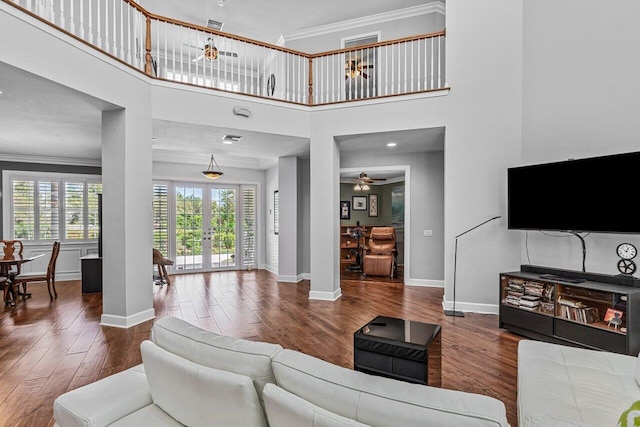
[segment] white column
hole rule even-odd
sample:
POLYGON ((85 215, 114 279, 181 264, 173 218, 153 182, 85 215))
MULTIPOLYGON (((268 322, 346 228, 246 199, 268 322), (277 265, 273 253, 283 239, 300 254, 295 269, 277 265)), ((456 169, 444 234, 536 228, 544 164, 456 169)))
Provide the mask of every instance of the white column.
POLYGON ((293 156, 279 158, 278 167, 279 224, 278 245, 278 281, 285 282, 297 282, 302 280, 302 272, 298 270, 298 259, 302 260, 302 239, 298 225, 298 218, 301 213, 298 206, 302 199, 298 196, 301 185, 299 178, 299 159, 293 156))
POLYGON ((129 108, 102 112, 102 168, 103 190, 103 313, 101 319, 101 325, 127 328, 154 318, 155 314, 153 306, 152 225, 152 176, 151 119, 148 114, 137 114, 129 108))
POLYGON ((332 135, 327 135, 323 128, 329 128, 320 118, 312 118, 310 149, 310 169, 311 213, 310 217, 311 231, 310 253, 311 261, 311 282, 309 298, 323 300, 337 300, 341 295, 339 265, 339 179, 340 159, 338 147, 332 135))

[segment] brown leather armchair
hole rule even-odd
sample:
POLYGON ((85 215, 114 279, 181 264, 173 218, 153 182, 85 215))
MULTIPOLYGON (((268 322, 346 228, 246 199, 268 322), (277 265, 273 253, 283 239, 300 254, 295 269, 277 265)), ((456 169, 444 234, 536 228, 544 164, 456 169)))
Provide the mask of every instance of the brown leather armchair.
POLYGON ((396 266, 396 259, 397 255, 395 229, 394 227, 372 227, 367 247, 365 249, 365 254, 363 260, 363 275, 374 275, 394 277, 396 266))

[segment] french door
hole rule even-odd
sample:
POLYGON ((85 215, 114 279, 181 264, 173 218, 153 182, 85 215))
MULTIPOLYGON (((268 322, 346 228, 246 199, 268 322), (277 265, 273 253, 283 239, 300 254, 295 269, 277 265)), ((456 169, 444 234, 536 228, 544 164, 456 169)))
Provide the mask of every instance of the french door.
POLYGON ((174 261, 173 269, 177 272, 191 272, 246 268, 254 267, 255 259, 256 214, 255 209, 256 186, 189 183, 172 183, 172 202, 173 206, 171 218, 173 242, 169 243, 174 261))

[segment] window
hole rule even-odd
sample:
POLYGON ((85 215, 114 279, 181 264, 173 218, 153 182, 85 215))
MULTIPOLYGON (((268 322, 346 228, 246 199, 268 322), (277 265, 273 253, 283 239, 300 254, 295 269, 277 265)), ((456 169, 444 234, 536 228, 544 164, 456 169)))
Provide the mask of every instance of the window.
POLYGON ((157 249, 165 256, 169 256, 168 240, 169 232, 168 226, 169 222, 169 209, 168 205, 169 199, 169 186, 166 184, 153 184, 153 247, 157 249))
POLYGON ((53 176, 37 172, 5 172, 5 191, 10 192, 8 199, 9 204, 5 203, 5 229, 9 228, 5 235, 10 238, 34 242, 51 240, 82 241, 98 238, 98 194, 102 192, 102 185, 97 176, 65 175, 53 176))
POLYGON ((256 188, 253 186, 241 186, 242 198, 242 237, 243 259, 243 266, 246 268, 251 268, 255 266, 256 262, 256 188))
POLYGON ((279 233, 279 191, 277 190, 275 191, 274 192, 274 216, 273 214, 274 220, 274 234, 278 235, 279 233))

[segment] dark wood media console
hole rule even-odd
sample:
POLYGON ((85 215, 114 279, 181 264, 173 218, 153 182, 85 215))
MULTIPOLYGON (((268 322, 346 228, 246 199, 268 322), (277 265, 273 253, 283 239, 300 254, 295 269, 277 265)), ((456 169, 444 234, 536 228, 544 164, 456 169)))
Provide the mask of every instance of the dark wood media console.
POLYGON ((640 280, 630 277, 586 273, 535 266, 523 265, 521 271, 500 273, 500 296, 499 327, 530 338, 567 345, 571 345, 632 355, 637 355, 640 351, 640 288, 640 280))

